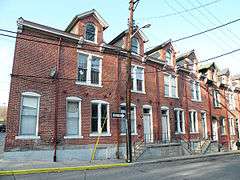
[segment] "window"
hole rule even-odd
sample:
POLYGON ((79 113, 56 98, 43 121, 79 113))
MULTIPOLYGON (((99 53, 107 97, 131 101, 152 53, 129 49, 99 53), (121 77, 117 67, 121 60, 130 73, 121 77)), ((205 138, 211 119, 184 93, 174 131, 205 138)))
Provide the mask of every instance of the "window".
POLYGON ((235 130, 234 119, 233 118, 229 118, 229 125, 230 135, 235 135, 235 130))
POLYGON ((81 136, 81 99, 76 97, 68 97, 67 99, 66 116, 66 137, 74 136, 79 137, 81 136))
POLYGON ((132 47, 131 48, 132 52, 137 54, 139 51, 139 44, 138 39, 133 37, 132 40, 132 47))
MULTIPOLYGON (((133 105, 131 107, 131 133, 135 134, 137 133, 136 130, 136 107, 137 106, 133 105)), ((120 129, 121 127, 121 132, 122 134, 126 134, 127 126, 127 120, 126 118, 122 118, 121 120, 121 124, 120 129)), ((120 108, 120 112, 122 113, 126 113, 126 107, 125 105, 121 105, 120 108)))
POLYGON ((201 101, 201 96, 200 87, 200 83, 196 81, 192 81, 190 82, 191 88, 191 92, 192 100, 199 101, 201 101))
POLYGON ((95 100, 91 101, 91 129, 92 135, 97 134, 110 135, 110 129, 109 112, 109 103, 108 103, 104 101, 98 100, 95 100))
POLYGON ((39 109, 40 99, 40 95, 32 92, 26 92, 22 94, 21 107, 20 127, 20 130, 19 135, 22 136, 37 136, 38 134, 38 127, 39 109))
POLYGON ((234 95, 235 94, 231 93, 229 95, 229 109, 231 110, 235 110, 235 100, 234 95))
POLYGON ((136 92, 145 92, 144 81, 144 68, 137 66, 132 66, 131 75, 132 73, 132 90, 136 92))
POLYGON ((171 50, 167 50, 166 53, 166 59, 165 57, 166 61, 166 64, 171 65, 172 65, 172 54, 171 50))
POLYGON ((87 54, 79 53, 78 58, 78 82, 82 84, 93 85, 101 85, 101 59, 98 57, 93 55, 87 54))
POLYGON ((95 36, 97 35, 95 33, 96 29, 95 31, 95 26, 93 24, 89 23, 87 25, 86 23, 85 32, 85 39, 89 41, 95 42, 96 38, 95 36))
POLYGON ((226 134, 226 125, 225 118, 223 117, 220 118, 221 134, 224 135, 226 134))
POLYGON ((176 109, 174 110, 175 126, 175 133, 185 133, 185 124, 184 115, 184 111, 181 109, 176 109))
POLYGON ((191 133, 195 133, 198 132, 198 125, 197 112, 195 111, 191 111, 189 112, 190 124, 190 131, 191 133))
POLYGON ((220 94, 218 90, 214 90, 213 93, 213 97, 214 107, 220 107, 220 94))
POLYGON ((178 96, 177 93, 177 78, 175 76, 171 75, 164 75, 164 93, 165 97, 171 97, 176 98, 178 96))

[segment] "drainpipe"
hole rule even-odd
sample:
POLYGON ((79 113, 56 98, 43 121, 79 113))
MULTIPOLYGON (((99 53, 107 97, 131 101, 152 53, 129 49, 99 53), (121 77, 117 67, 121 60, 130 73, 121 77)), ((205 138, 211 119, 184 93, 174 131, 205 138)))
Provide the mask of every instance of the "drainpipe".
POLYGON ((207 84, 207 89, 208 101, 208 105, 210 120, 210 131, 211 135, 210 133, 211 139, 212 141, 213 139, 213 134, 212 130, 213 132, 212 125, 212 109, 210 96, 209 87, 207 84))
POLYGON ((182 81, 184 82, 185 81, 184 85, 185 83, 184 92, 185 90, 184 94, 185 92, 186 106, 186 113, 185 118, 186 116, 186 123, 185 121, 186 127, 186 128, 188 135, 187 136, 189 145, 190 147, 190 138, 191 140, 190 134, 190 130, 189 117, 189 113, 188 100, 187 85, 188 81, 186 80, 188 78, 184 78, 185 80, 182 81))
POLYGON ((58 58, 56 62, 56 68, 55 85, 55 109, 54 126, 54 151, 53 162, 56 162, 57 158, 57 153, 56 155, 57 147, 57 132, 58 134, 57 129, 58 110, 59 98, 59 73, 60 65, 61 49, 61 40, 62 40, 60 37, 58 44, 58 58))
POLYGON ((240 125, 240 112, 239 114, 240 110, 240 103, 239 99, 240 101, 239 96, 239 91, 237 95, 238 101, 238 124, 237 122, 238 126, 237 128, 238 132, 238 136, 237 134, 238 140, 239 142, 240 134, 240 130, 239 132, 240 128, 239 129, 240 125))
MULTIPOLYGON (((117 84, 118 82, 117 87, 117 105, 119 111, 120 99, 120 90, 121 84, 120 84, 122 81, 121 64, 121 60, 118 54, 118 64, 117 62, 118 66, 118 71, 117 82, 118 80, 117 84)), ((116 121, 117 125, 117 147, 116 158, 119 159, 120 159, 119 151, 120 137, 120 121, 118 120, 116 121)))
POLYGON ((159 86, 160 88, 159 83, 158 68, 155 68, 156 72, 156 80, 155 78, 157 89, 157 93, 156 98, 157 96, 157 102, 156 100, 157 105, 156 108, 157 106, 157 111, 156 111, 159 116, 158 116, 160 119, 158 121, 157 136, 153 137, 157 139, 158 142, 160 139, 160 127, 161 115, 160 106, 160 101, 159 103, 160 99, 160 91, 159 86))
POLYGON ((226 96, 225 89, 224 90, 224 98, 225 104, 226 116, 226 120, 227 124, 226 122, 228 131, 228 137, 227 135, 228 139, 227 137, 228 141, 228 145, 231 150, 230 140, 231 142, 230 135, 229 123, 228 114, 228 109, 226 96))

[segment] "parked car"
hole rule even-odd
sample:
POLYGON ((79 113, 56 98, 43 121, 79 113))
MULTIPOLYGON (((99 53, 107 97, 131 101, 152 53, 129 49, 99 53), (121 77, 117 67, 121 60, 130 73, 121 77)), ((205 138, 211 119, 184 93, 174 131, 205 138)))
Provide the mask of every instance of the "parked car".
POLYGON ((6 130, 6 125, 4 124, 0 124, 0 132, 3 132, 3 134, 6 130))

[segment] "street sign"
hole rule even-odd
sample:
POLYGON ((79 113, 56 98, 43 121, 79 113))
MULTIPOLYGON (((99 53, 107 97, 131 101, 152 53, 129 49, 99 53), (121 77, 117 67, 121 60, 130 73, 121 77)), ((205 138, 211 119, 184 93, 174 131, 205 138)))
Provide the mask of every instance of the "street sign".
POLYGON ((112 118, 125 118, 125 113, 116 112, 112 112, 112 118))

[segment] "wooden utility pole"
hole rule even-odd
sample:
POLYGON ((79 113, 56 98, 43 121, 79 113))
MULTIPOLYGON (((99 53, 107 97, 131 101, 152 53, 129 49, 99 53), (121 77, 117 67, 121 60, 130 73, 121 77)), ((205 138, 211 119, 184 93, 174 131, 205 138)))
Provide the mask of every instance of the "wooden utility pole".
POLYGON ((130 13, 128 21, 128 28, 127 47, 127 58, 126 77, 126 113, 127 123, 126 142, 126 148, 127 158, 127 162, 131 163, 132 161, 132 150, 131 131, 131 51, 132 43, 133 25, 133 19, 134 5, 134 1, 132 0, 129 1, 130 5, 129 9, 130 13))

